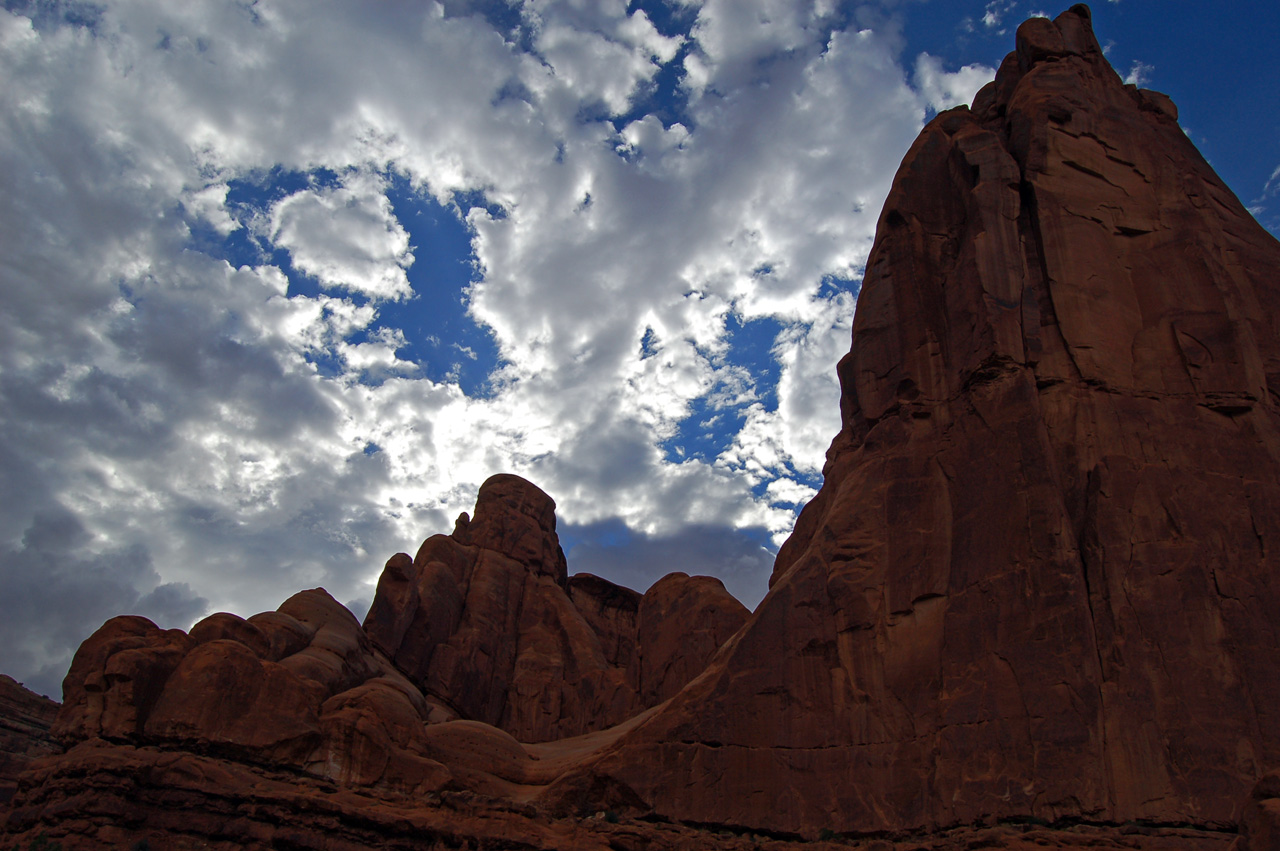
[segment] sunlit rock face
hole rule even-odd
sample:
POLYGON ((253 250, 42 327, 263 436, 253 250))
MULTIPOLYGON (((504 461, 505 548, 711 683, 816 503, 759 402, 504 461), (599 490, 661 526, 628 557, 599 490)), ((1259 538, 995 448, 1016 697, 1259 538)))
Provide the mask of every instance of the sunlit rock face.
POLYGON ((1280 246, 1251 217, 1190 144, 1167 97, 1125 85, 1105 61, 1082 4, 1051 20, 1034 18, 1018 28, 1016 48, 972 105, 938 115, 909 149, 882 214, 854 322, 852 350, 841 362, 843 428, 829 450, 824 486, 779 554, 769 596, 711 669, 597 767, 668 816, 793 830, 930 828, 1006 816, 1230 825, 1261 772, 1280 763, 1280 318, 1280 246))

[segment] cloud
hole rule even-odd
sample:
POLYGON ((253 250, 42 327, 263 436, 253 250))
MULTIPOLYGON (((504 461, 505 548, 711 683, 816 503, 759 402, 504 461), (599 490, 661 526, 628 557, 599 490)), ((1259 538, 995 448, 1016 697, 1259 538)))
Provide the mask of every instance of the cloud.
POLYGON ((302 190, 274 204, 270 212, 270 236, 275 245, 290 252, 295 269, 318 279, 323 287, 349 290, 376 299, 400 299, 412 292, 404 269, 413 264, 407 233, 393 214, 382 179, 355 171, 345 179, 340 187, 302 190))
POLYGON ((594 524, 562 527, 559 532, 562 542, 570 542, 566 554, 575 571, 605 576, 643 592, 665 575, 678 571, 693 575, 712 575, 721 579, 729 592, 751 609, 755 608, 768 591, 768 578, 772 568, 773 553, 762 545, 760 530, 734 530, 712 525, 690 525, 670 535, 638 535, 617 522, 601 522, 594 524))
MULTIPOLYGON (((839 429, 839 387, 833 369, 823 368, 839 359, 848 350, 855 300, 845 292, 834 298, 818 302, 820 310, 810 323, 793 325, 779 333, 772 351, 783 367, 777 384, 778 406, 772 410, 760 403, 749 406, 746 419, 730 447, 719 456, 716 464, 740 476, 754 487, 766 485, 774 480, 789 482, 798 475, 813 480, 819 475, 826 447, 839 429)), ((779 485, 780 489, 764 490, 772 503, 795 504, 796 489, 779 485)), ((769 528, 778 546, 790 531, 790 523, 784 521, 769 528)))
POLYGON ((1124 83, 1144 87, 1150 81, 1151 76, 1155 69, 1152 65, 1139 61, 1135 60, 1132 64, 1129 71, 1124 78, 1124 83))
POLYGON ((673 59, 683 39, 661 35, 641 9, 627 16, 619 4, 602 4, 591 12, 569 3, 542 2, 533 4, 535 11, 526 13, 533 24, 535 49, 549 64, 557 84, 566 87, 580 104, 589 107, 601 102, 611 115, 623 114, 637 88, 652 79, 663 64, 673 59))
POLYGON ((1268 200, 1280 194, 1280 166, 1277 166, 1271 173, 1258 196, 1247 206, 1248 211, 1262 224, 1274 233, 1280 223, 1280 219, 1272 215, 1269 220, 1264 218, 1269 208, 1268 200))
POLYGON ((1277 166, 1271 174, 1264 187, 1263 193, 1264 197, 1276 193, 1280 188, 1280 166, 1277 166))
POLYGON ((927 53, 922 53, 917 57, 913 82, 930 109, 937 112, 959 105, 968 105, 981 87, 994 79, 996 69, 980 64, 969 64, 954 72, 944 71, 940 60, 927 53))
MULTIPOLYGON (((1000 29, 1007 15, 1015 10, 1017 5, 1016 0, 990 0, 985 5, 982 23, 989 29, 1000 29)), ((999 30, 1002 34, 1004 30, 999 30)))
POLYGON ((556 498, 564 525, 622 524, 654 560, 620 555, 615 579, 645 581, 681 548, 686 572, 717 573, 747 598, 765 586, 770 546, 787 533, 839 425, 834 363, 847 348, 856 287, 892 173, 928 109, 974 85, 981 68, 948 73, 931 57, 909 84, 893 26, 853 25, 830 4, 708 2, 688 7, 676 34, 623 3, 526 2, 518 16, 493 6, 488 18, 461 4, 375 5, 284 0, 253 5, 124 1, 103 4, 92 21, 0 11, 0 230, 7 238, 0 264, 0 487, 24 497, 0 510, 0 542, 10 556, 3 580, 30 613, 14 620, 14 674, 47 684, 79 640, 110 614, 133 609, 178 627, 215 608, 253 614, 315 584, 363 606, 387 556, 449 527, 491 473, 526 474, 556 498), (474 258, 461 322, 498 352, 495 362, 429 309, 436 249, 411 237, 412 199, 441 203, 465 224, 474 258), (761 320, 776 328, 763 374, 744 361, 743 328, 761 320), (718 443, 700 455, 669 451, 682 435, 714 428, 718 443), (481 389, 465 392, 457 378, 464 362, 491 369, 481 389), (64 529, 72 548, 51 555, 48 528, 64 529), (632 112, 658 98, 671 109, 632 112))
POLYGON ((35 513, 18 546, 0 550, 0 596, 6 603, 5 617, 0 620, 0 642, 5 647, 6 667, 21 674, 28 688, 61 701, 61 681, 71 660, 71 651, 103 621, 118 614, 140 614, 166 626, 184 626, 206 609, 207 601, 194 595, 186 583, 162 583, 146 549, 136 544, 118 546, 91 534, 69 510, 55 506, 35 513))

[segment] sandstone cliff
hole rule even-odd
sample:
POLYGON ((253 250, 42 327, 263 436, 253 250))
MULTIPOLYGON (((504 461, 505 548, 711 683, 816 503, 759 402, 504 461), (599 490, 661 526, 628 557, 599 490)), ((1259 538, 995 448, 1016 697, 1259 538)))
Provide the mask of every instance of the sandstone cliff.
POLYGON ((851 353, 840 362, 843 426, 829 452, 824 485, 778 556, 769 595, 709 673, 627 738, 597 769, 669 817, 802 830, 866 831, 943 826, 1006 817, 1232 825, 1259 774, 1280 762, 1280 404, 1280 248, 1215 176, 1182 132, 1168 98, 1123 84, 1104 59, 1082 4, 1053 20, 1032 19, 1018 28, 1017 47, 972 105, 937 116, 907 154, 884 209, 859 301, 851 353))
POLYGON ((0 807, 6 805, 13 796, 18 775, 34 759, 57 751, 56 743, 50 730, 58 710, 58 704, 28 690, 8 676, 0 675, 0 807))

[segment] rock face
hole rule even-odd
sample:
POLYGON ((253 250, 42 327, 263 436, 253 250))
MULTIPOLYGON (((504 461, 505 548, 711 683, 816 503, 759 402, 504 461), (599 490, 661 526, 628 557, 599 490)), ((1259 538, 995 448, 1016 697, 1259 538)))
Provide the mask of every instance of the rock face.
POLYGON ((1190 144, 1167 97, 1124 85, 1105 61, 1082 4, 1052 20, 1034 18, 1018 28, 1017 47, 972 105, 938 115, 908 152, 881 217, 855 317, 852 351, 840 363, 843 425, 828 454, 824 484, 777 558, 770 594, 710 670, 595 767, 669 817, 802 831, 922 829, 1011 817, 1231 825, 1259 775, 1280 762, 1280 368, 1280 245, 1257 225, 1190 144))
POLYGON ((1241 818, 1240 832, 1242 837, 1242 847, 1251 851, 1280 851, 1280 772, 1272 771, 1260 780, 1245 806, 1241 818))
MULTIPOLYGON (((536 807, 455 791, 391 799, 356 788, 336 788, 319 780, 260 765, 212 758, 189 750, 169 751, 88 740, 63 757, 43 762, 36 785, 10 819, 10 831, 0 837, 0 847, 14 851, 53 846, 68 851, 155 848, 167 851, 265 851, 282 848, 324 851, 444 851, 448 849, 523 851, 849 851, 849 841, 820 842, 718 831, 703 827, 632 819, 605 811, 586 818, 557 818, 536 807), (35 821, 35 812, 46 813, 44 821, 35 821)), ((936 836, 861 844, 868 851, 968 851, 977 847, 1011 850, 1141 848, 1145 851, 1229 851, 1230 836, 1186 829, 1145 829, 1131 836, 1112 829, 1082 826, 1065 829, 1027 824, 955 830, 936 836)))
POLYGON ((67 746, 98 739, 130 745, 149 744, 192 749, 231 758, 291 767, 329 780, 407 793, 433 792, 451 778, 448 769, 430 758, 421 733, 430 711, 419 690, 372 647, 353 615, 321 589, 297 593, 275 611, 243 619, 227 613, 212 614, 189 631, 161 630, 141 617, 118 617, 109 621, 80 646, 64 684, 64 703, 52 731, 67 746))
POLYGON ((56 702, 31 692, 8 676, 0 675, 0 806, 6 805, 13 796, 18 775, 32 760, 57 751, 57 744, 50 730, 59 707, 56 702))
POLYGON ((388 562, 364 627, 372 642, 432 698, 462 717, 491 724, 526 742, 548 741, 609 727, 666 698, 703 670, 714 651, 745 621, 748 613, 714 578, 672 574, 643 596, 588 575, 569 579, 555 529, 554 502, 537 487, 513 475, 497 475, 486 481, 479 491, 474 519, 462 514, 452 535, 429 537, 412 560, 402 554, 388 562))

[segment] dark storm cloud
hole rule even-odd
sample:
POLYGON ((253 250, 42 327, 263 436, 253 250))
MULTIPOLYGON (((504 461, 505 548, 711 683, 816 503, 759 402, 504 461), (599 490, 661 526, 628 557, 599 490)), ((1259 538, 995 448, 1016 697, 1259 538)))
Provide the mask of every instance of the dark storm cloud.
POLYGON ((5 600, 5 617, 0 620, 0 646, 5 647, 5 667, 33 690, 61 700, 61 682, 73 649, 106 619, 119 614, 140 614, 164 626, 185 626, 206 609, 207 601, 193 593, 185 583, 164 583, 154 567, 149 553, 139 544, 112 546, 95 540, 70 511, 57 507, 35 514, 18 547, 0 551, 0 599, 5 600))

